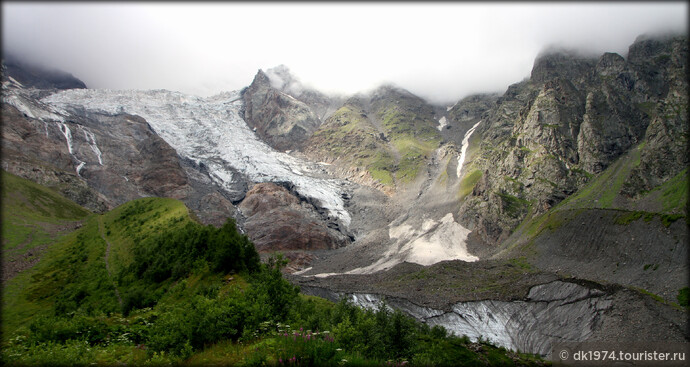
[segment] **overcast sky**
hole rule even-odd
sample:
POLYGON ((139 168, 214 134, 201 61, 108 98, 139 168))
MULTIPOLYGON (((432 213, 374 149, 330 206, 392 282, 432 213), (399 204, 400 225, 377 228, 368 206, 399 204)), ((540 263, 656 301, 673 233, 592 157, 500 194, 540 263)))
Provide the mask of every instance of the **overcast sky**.
POLYGON ((203 96, 239 89, 250 84, 257 70, 284 64, 306 84, 326 91, 348 93, 366 90, 384 82, 392 82, 433 102, 450 104, 471 93, 501 91, 529 75, 535 57, 544 47, 555 44, 599 53, 610 51, 626 56, 628 47, 639 34, 670 31, 687 33, 687 2, 577 3, 421 3, 262 3, 258 4, 244 3, 34 3, 2 2, 2 30, 3 52, 10 52, 74 74, 92 88, 129 89, 168 89, 203 96))

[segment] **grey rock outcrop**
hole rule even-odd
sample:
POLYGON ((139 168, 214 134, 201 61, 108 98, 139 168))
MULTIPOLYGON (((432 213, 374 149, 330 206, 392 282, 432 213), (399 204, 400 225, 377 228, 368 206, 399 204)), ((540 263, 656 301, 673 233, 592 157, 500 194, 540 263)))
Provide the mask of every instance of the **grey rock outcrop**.
POLYGON ((687 106, 687 37, 679 37, 640 39, 631 46, 627 60, 615 53, 607 53, 597 58, 561 50, 551 50, 542 54, 535 62, 530 79, 513 85, 496 101, 496 105, 487 112, 477 130, 483 138, 467 172, 478 169, 482 175, 460 210, 464 223, 474 230, 488 245, 502 242, 525 217, 542 214, 581 188, 595 175, 600 173, 633 148, 643 145, 641 164, 635 169, 624 190, 630 196, 659 185, 680 172, 687 164, 687 109, 680 106, 687 106))
POLYGON ((244 113, 244 119, 250 127, 255 129, 256 133, 267 143, 272 147, 278 150, 290 150, 300 147, 305 140, 309 138, 318 127, 321 122, 317 115, 304 103, 292 96, 273 87, 270 79, 263 71, 259 70, 250 86, 243 91, 243 98, 245 102, 244 113))

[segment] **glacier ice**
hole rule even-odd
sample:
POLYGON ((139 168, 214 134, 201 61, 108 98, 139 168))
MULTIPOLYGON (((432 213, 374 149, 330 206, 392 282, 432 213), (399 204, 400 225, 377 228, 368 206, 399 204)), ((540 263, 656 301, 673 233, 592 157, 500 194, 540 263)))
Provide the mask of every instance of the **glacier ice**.
POLYGON ((345 227, 349 226, 351 219, 341 195, 345 181, 322 177, 318 165, 274 150, 258 138, 241 117, 242 102, 239 91, 227 92, 205 98, 164 90, 111 90, 74 89, 61 91, 40 100, 56 109, 84 109, 94 112, 113 115, 124 113, 143 117, 155 131, 182 156, 206 164, 215 182, 229 189, 234 175, 225 168, 229 166, 246 175, 249 179, 258 182, 291 182, 300 195, 310 198, 327 211, 331 220, 339 220, 345 227))

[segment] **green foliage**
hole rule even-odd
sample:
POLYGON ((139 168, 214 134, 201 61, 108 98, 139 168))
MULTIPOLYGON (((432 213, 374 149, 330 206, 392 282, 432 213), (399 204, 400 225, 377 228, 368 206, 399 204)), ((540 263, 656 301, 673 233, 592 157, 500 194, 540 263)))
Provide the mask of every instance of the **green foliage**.
POLYGON ((213 271, 223 273, 233 272, 256 271, 259 267, 259 256, 254 247, 247 237, 238 233, 233 219, 229 219, 220 229, 210 226, 203 226, 193 222, 187 222, 185 226, 176 231, 169 231, 161 233, 157 236, 147 238, 134 245, 133 251, 134 255, 132 263, 121 271, 118 277, 120 282, 127 290, 125 294, 123 312, 127 313, 133 309, 152 306, 164 293, 159 286, 189 276, 194 268, 203 267, 205 261, 213 271))
POLYGON ((337 365, 337 361, 343 360, 337 357, 344 355, 329 332, 314 332, 302 329, 291 333, 286 332, 277 335, 276 357, 279 365, 320 366, 332 366, 337 365))
POLYGON ((77 204, 63 197, 58 193, 50 189, 2 170, 1 180, 2 186, 2 218, 0 222, 2 233, 3 256, 8 260, 12 261, 17 257, 28 253, 33 249, 48 246, 67 233, 74 226, 70 224, 84 219, 91 213, 77 204))
POLYGON ((661 198, 664 211, 681 210, 687 213, 688 193, 689 189, 688 178, 688 171, 687 168, 663 184, 659 189, 661 192, 661 198))
POLYGON ((263 312, 272 315, 274 320, 281 321, 286 320, 288 315, 296 301, 299 289, 289 283, 282 277, 281 268, 288 263, 280 256, 276 258, 271 256, 266 265, 262 267, 262 271, 257 274, 254 280, 252 291, 249 296, 257 300, 257 303, 268 309, 263 312))
POLYGON ((190 357, 194 350, 198 350, 209 344, 228 339, 237 340, 242 334, 247 326, 251 326, 255 319, 252 313, 255 307, 237 291, 226 296, 212 299, 198 295, 188 302, 178 304, 169 308, 161 307, 162 315, 154 324, 151 330, 151 336, 148 342, 151 349, 159 352, 164 351, 185 358, 190 357))
POLYGON ((262 265, 252 243, 237 232, 233 220, 218 229, 192 222, 178 202, 161 199, 142 199, 124 205, 101 217, 92 217, 81 229, 54 246, 48 258, 39 264, 30 283, 21 295, 31 304, 39 304, 50 312, 36 312, 25 326, 14 328, 3 343, 2 360, 4 364, 68 365, 81 364, 177 364, 213 360, 217 362, 245 365, 280 365, 332 366, 353 363, 361 365, 401 364, 410 360, 422 365, 472 365, 473 361, 505 361, 505 352, 482 343, 483 356, 471 351, 469 339, 452 337, 441 327, 431 328, 383 305, 376 310, 364 310, 344 301, 335 304, 319 298, 300 296, 297 289, 283 278, 281 268, 286 264, 282 257, 272 258, 262 265), (117 269, 117 277, 111 278, 105 265, 105 248, 112 246, 110 267, 117 269), (123 314, 119 313, 113 281, 123 295, 123 314), (291 329, 288 323, 308 328, 291 329))
POLYGON ((632 211, 617 217, 616 216, 615 223, 621 225, 627 225, 641 218, 642 218, 647 222, 651 221, 655 216, 659 216, 662 223, 665 227, 669 227, 673 223, 678 220, 685 217, 685 215, 677 214, 665 214, 653 213, 641 211, 632 211))
POLYGON ((93 217, 75 236, 66 243, 48 259, 46 266, 33 275, 33 284, 27 289, 27 300, 36 301, 45 299, 53 302, 55 315, 65 315, 72 312, 81 311, 90 314, 101 312, 113 312, 119 309, 112 283, 109 278, 104 262, 105 250, 105 244, 98 234, 98 227, 97 218, 93 217))
POLYGON ((497 195, 501 198, 503 211, 512 217, 517 217, 521 212, 526 212, 529 206, 529 201, 519 198, 503 192, 498 192, 497 195))
POLYGON ((481 170, 474 170, 463 177, 460 184, 459 194, 460 200, 470 194, 478 182, 481 178, 483 174, 481 170))
POLYGON ((688 287, 684 287, 678 291, 677 299, 680 306, 686 307, 690 306, 689 302, 690 294, 690 288, 688 287))

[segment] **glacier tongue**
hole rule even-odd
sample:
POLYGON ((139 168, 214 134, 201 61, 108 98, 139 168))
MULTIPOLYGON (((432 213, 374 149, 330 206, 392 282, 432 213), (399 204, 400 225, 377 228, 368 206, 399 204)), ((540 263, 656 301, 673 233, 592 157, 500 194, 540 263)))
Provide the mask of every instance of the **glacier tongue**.
POLYGON ((222 93, 208 98, 203 98, 166 90, 128 91, 74 89, 62 91, 45 97, 41 101, 55 107, 64 109, 81 108, 95 112, 110 114, 127 113, 145 118, 152 128, 182 156, 205 164, 218 184, 228 188, 232 180, 232 174, 224 167, 232 166, 255 182, 291 182, 300 195, 314 199, 335 220, 339 220, 344 226, 349 226, 351 218, 345 208, 341 194, 343 181, 318 177, 320 172, 314 164, 274 150, 258 138, 249 128, 240 115, 242 101, 238 91, 222 93))

